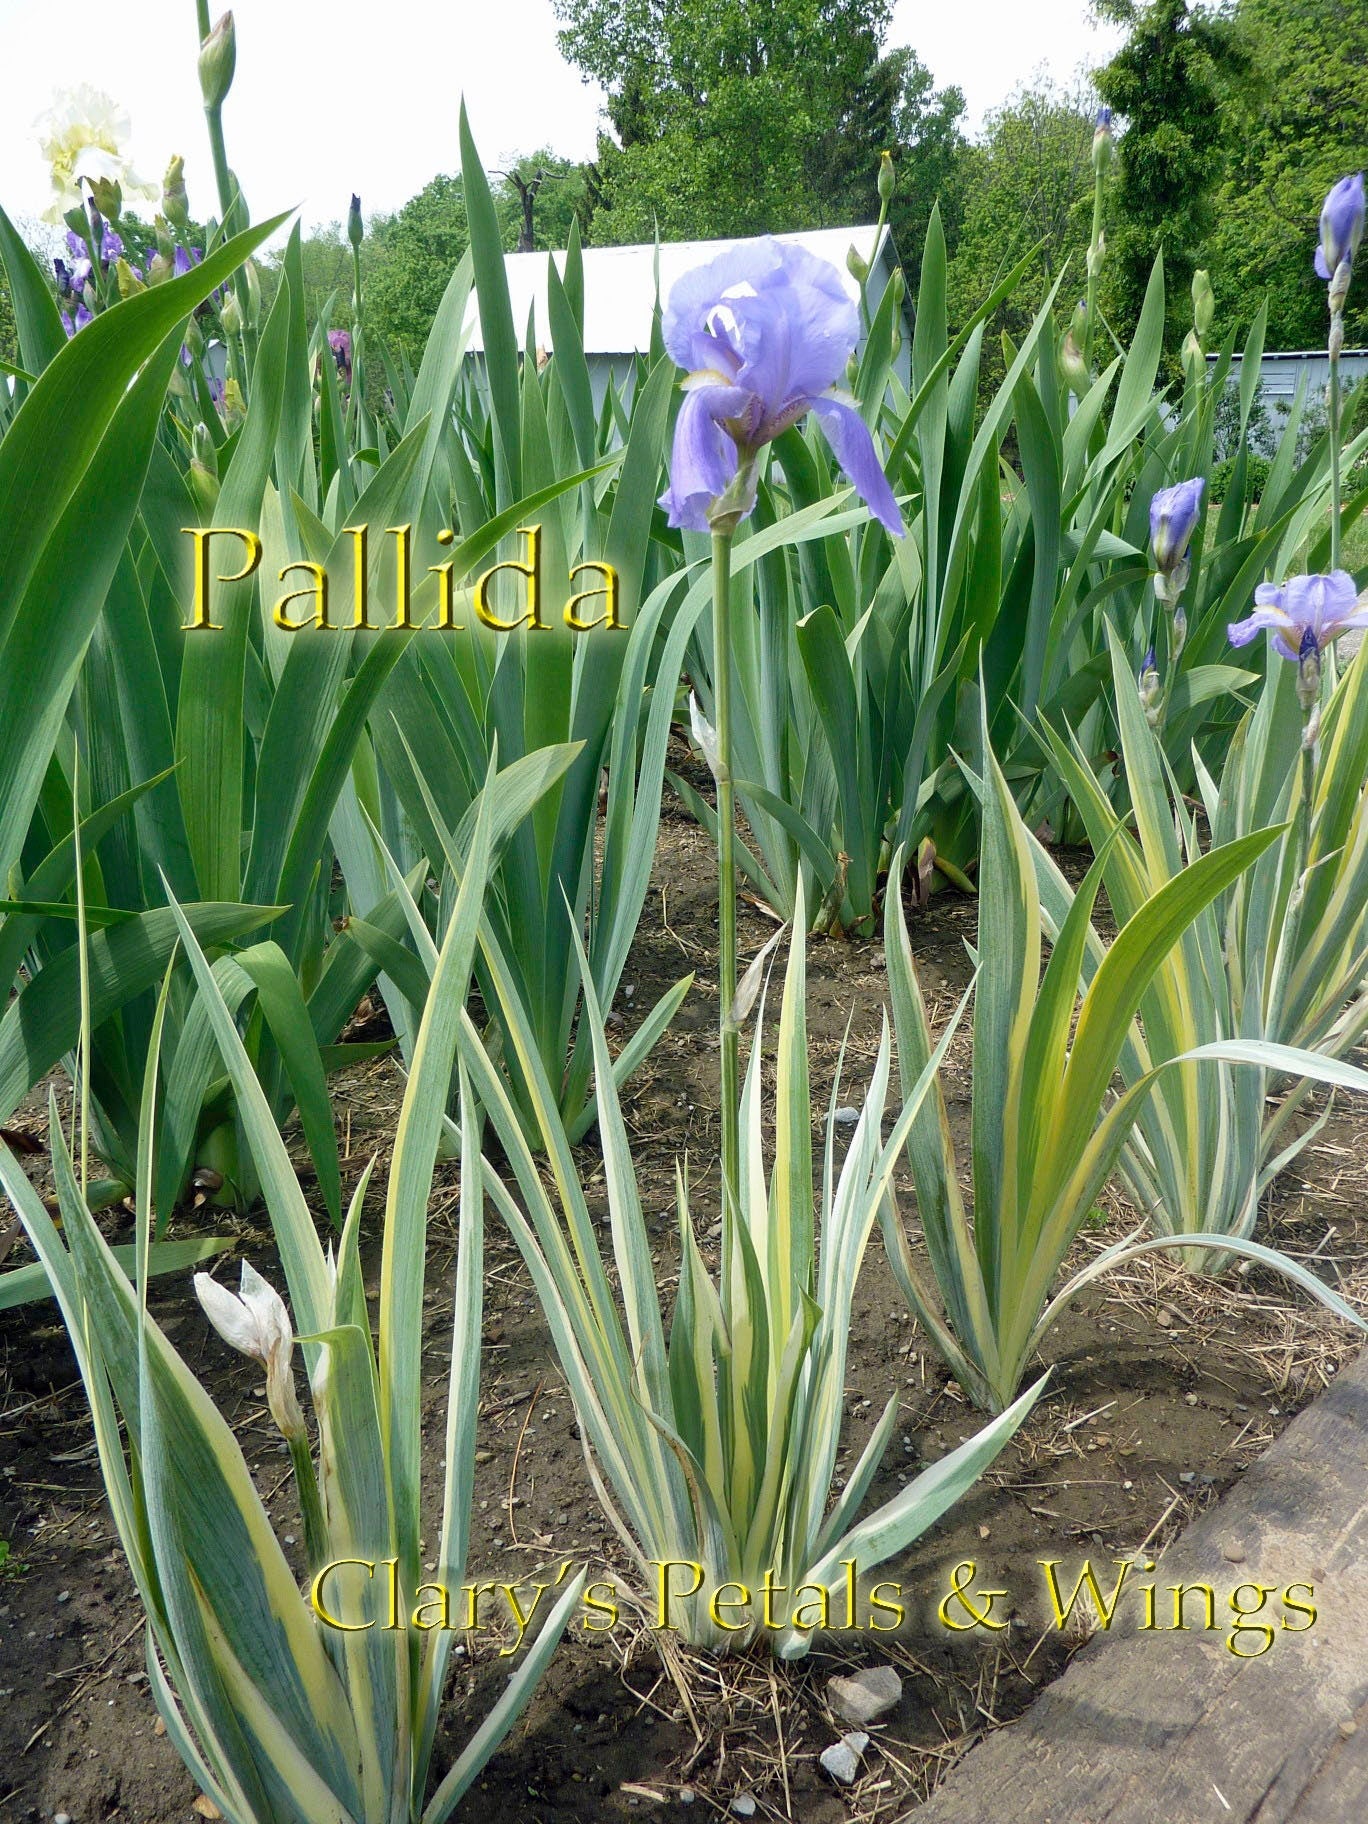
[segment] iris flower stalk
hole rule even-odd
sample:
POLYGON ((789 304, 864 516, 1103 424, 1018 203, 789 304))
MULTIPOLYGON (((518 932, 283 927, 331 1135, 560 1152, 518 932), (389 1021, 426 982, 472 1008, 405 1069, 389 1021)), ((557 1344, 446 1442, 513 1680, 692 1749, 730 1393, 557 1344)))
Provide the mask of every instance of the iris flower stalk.
POLYGON ((1316 273, 1327 282, 1330 325, 1327 349, 1330 369, 1327 391, 1331 461, 1331 571, 1339 571, 1341 559, 1341 409, 1339 362, 1344 333, 1343 313, 1351 278, 1353 261, 1365 229, 1365 186, 1362 172, 1340 180, 1327 195, 1321 212, 1319 242, 1314 259, 1316 273))
MULTIPOLYGON (((209 0, 196 0, 197 25, 200 39, 199 68, 202 97, 219 202, 222 227, 226 236, 249 225, 240 189, 228 165, 221 110, 232 83, 236 59, 235 26, 232 11, 226 11, 212 27, 209 16, 209 0)), ((233 283, 244 322, 249 318, 249 302, 245 277, 240 267, 235 274, 233 283)))
POLYGON ((1112 108, 1104 104, 1097 109, 1092 152, 1094 175, 1094 192, 1091 234, 1086 263, 1087 291, 1083 325, 1083 359, 1090 372, 1093 326, 1096 322, 1098 283, 1105 251, 1105 236, 1103 223, 1105 186, 1114 151, 1112 108))
MULTIPOLYGON (((1186 639, 1187 621, 1181 598, 1190 574, 1189 545, 1199 519, 1205 486, 1204 477, 1195 477, 1155 492, 1150 505, 1151 548, 1156 567, 1154 585, 1156 600, 1170 610, 1170 635, 1168 643, 1166 676, 1160 694, 1153 693, 1145 708, 1153 726, 1162 726, 1178 663, 1186 639)), ((1152 648, 1144 669, 1153 674, 1152 648)))
POLYGON ((900 513, 855 400, 835 385, 859 342, 859 313, 837 268, 801 248, 769 238, 730 250, 680 278, 672 290, 662 326, 666 349, 686 375, 672 450, 670 486, 660 500, 672 526, 712 533, 715 748, 713 762, 718 808, 721 1163, 725 1259, 739 1205, 739 1032, 735 872, 735 799, 732 763, 731 551, 736 528, 755 505, 758 463, 764 447, 812 410, 847 475, 879 520, 894 537, 904 534, 900 513))

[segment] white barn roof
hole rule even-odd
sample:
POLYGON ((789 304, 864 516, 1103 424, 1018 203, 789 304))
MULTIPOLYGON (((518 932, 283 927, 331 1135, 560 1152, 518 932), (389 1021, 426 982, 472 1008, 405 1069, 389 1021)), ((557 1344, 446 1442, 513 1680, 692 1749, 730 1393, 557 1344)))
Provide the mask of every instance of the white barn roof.
MULTIPOLYGON (((655 244, 587 248, 582 252, 584 291, 584 349, 587 356, 617 356, 648 352, 656 293, 655 244)), ((525 335, 529 309, 535 309, 535 344, 550 350, 552 346, 547 303, 547 260, 552 258, 563 275, 565 255, 559 252, 508 253, 505 260, 514 328, 520 343, 525 335)), ((852 242, 877 271, 874 257, 876 224, 775 235, 774 240, 798 245, 836 267, 853 301, 860 291, 846 267, 846 254, 852 242)), ((672 286, 681 275, 745 241, 740 238, 659 244, 659 283, 662 306, 667 303, 672 286)), ((469 350, 483 352, 483 342, 472 294, 469 350)), ((879 256, 891 254, 887 224, 876 246, 879 256)), ((878 276, 870 289, 875 300, 884 288, 878 276)))

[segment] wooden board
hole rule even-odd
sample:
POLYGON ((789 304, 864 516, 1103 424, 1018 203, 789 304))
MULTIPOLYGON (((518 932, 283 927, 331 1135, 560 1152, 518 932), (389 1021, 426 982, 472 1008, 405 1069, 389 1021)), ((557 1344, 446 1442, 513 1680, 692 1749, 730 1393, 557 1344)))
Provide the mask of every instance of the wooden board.
MULTIPOLYGON (((917 1824, 1368 1824, 1368 1360, 1366 1353, 1297 1419, 1216 1506, 1200 1517, 1157 1562, 1158 1620, 1173 1621, 1169 1584, 1206 1581, 1219 1593, 1227 1625, 1219 1632, 1135 1631, 1144 1607, 1095 1636, 1024 1717, 975 1748, 912 1819, 917 1824), (1240 1661, 1227 1650, 1228 1593, 1241 1582, 1286 1585, 1311 1581, 1317 1621, 1307 1632, 1282 1632, 1264 1656, 1240 1661)), ((1197 1623, 1204 1604, 1193 1599, 1190 1618, 1197 1623)), ((1271 1597, 1274 1623, 1286 1613, 1271 1597)))

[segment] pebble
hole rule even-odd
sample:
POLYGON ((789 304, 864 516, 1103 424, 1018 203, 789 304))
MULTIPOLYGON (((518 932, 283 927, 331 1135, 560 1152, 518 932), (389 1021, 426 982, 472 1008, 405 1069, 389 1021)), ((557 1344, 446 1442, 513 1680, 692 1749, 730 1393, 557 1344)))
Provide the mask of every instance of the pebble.
POLYGON ((1357 1725, 1353 1718, 1345 1718, 1339 1723, 1338 1727, 1340 1735, 1347 1739, 1356 1733, 1357 1725))
POLYGON ((1228 1544, 1222 1548, 1222 1554, 1226 1561, 1236 1565, 1245 1562, 1246 1556, 1245 1550, 1240 1544, 1228 1544))
POLYGON ((64 1811, 59 1811, 54 1816, 52 1824, 71 1824, 70 1816, 64 1811))
POLYGON ((862 1731, 852 1731, 820 1753, 820 1764, 840 1785, 852 1785, 860 1772, 860 1759, 871 1738, 862 1731))
POLYGON ((827 1684, 827 1696, 831 1709, 844 1720, 858 1724, 871 1722, 898 1704, 902 1695, 902 1680, 892 1667, 885 1665, 860 1669, 848 1675, 832 1677, 827 1684))
POLYGON ((859 1117, 859 1110, 851 1106, 841 1106, 834 1111, 834 1120, 836 1124, 844 1126, 857 1124, 859 1117))
POLYGON ((736 1795, 731 1802, 730 1809, 734 1815, 742 1817, 751 1817, 756 1813, 757 1803, 753 1795, 748 1792, 743 1792, 736 1795))
POLYGON ((1196 1479, 1195 1472, 1180 1472, 1178 1479, 1182 1484, 1192 1484, 1196 1479))

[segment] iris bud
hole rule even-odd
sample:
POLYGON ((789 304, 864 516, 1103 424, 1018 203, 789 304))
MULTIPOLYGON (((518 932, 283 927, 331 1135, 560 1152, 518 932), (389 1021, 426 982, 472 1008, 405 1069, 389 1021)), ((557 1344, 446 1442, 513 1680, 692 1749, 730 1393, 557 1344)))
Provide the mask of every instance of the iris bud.
POLYGON ((247 319, 249 326, 255 329, 260 322, 262 300, 260 274, 255 261, 249 259, 244 266, 247 295, 247 319))
POLYGON ((1093 169, 1100 174, 1106 171, 1111 162, 1114 149, 1114 141, 1112 129, 1113 114, 1111 107, 1104 104, 1097 109, 1092 150, 1093 169))
POLYGON ((1202 268, 1194 272, 1191 289, 1194 327, 1198 337, 1204 340, 1210 328, 1214 315, 1215 299, 1208 272, 1202 268))
POLYGON ((125 300, 146 290, 146 284, 125 258, 121 257, 116 262, 116 278, 120 298, 125 300))
POLYGON ((868 262, 862 257, 853 243, 849 246, 846 258, 847 270, 859 285, 863 286, 867 279, 870 270, 868 262))
POLYGON ((886 205, 893 197, 895 186, 895 175, 891 153, 887 150, 883 150, 880 155, 880 162, 877 182, 879 199, 886 205))
POLYGON ((180 227, 185 227, 189 220, 188 199, 184 181, 184 160, 179 154, 170 159, 164 178, 161 204, 162 212, 166 220, 180 227))
POLYGON ((230 90, 235 70, 236 47, 234 18, 231 10, 224 13, 201 44, 198 66, 204 106, 210 110, 219 109, 230 90))
POLYGON ((242 332, 243 320, 242 312, 234 292, 228 291, 224 297, 220 310, 220 318, 225 334, 238 337, 242 332))
POLYGON ((352 194, 350 202, 347 227, 347 236, 352 248, 359 248, 362 242, 364 231, 360 199, 358 195, 352 194))

